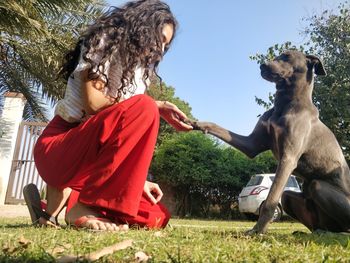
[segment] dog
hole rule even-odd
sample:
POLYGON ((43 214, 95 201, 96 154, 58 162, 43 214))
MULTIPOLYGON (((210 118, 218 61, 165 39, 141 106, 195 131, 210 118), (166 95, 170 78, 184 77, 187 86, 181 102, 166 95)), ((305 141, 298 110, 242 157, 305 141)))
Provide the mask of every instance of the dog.
POLYGON ((320 121, 319 113, 312 100, 312 95, 314 83, 314 75, 326 75, 323 64, 318 57, 293 50, 287 50, 273 60, 260 65, 261 75, 265 80, 276 83, 276 90, 273 108, 265 112, 259 119, 252 133, 248 136, 241 136, 223 128, 214 123, 191 121, 193 128, 213 135, 238 149, 251 158, 270 149, 278 162, 275 178, 256 224, 247 234, 254 234, 265 233, 280 199, 285 212, 302 223, 311 231, 322 230, 336 232, 350 232, 350 171, 341 149, 334 135, 325 124, 320 121), (289 177, 292 173, 303 179, 302 193, 283 191, 289 177))

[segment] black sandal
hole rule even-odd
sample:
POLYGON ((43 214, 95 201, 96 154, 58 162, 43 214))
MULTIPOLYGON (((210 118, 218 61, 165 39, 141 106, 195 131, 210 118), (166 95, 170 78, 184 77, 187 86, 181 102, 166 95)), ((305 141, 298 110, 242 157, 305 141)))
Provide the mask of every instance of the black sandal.
POLYGON ((40 224, 39 221, 40 218, 43 218, 48 221, 55 227, 60 227, 56 217, 50 215, 43 210, 41 204, 41 200, 40 196, 39 191, 35 184, 32 183, 25 186, 24 185, 23 192, 24 198, 29 211, 29 212, 33 225, 38 226, 43 226, 43 224, 40 224))

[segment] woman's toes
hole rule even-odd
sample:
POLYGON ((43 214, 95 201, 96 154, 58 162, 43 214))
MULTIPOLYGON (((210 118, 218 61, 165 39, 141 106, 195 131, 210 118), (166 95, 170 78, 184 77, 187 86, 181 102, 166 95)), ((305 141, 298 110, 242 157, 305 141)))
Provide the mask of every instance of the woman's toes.
POLYGON ((119 229, 122 231, 128 231, 129 230, 129 226, 126 224, 122 224, 124 225, 119 225, 119 229))
POLYGON ((99 229, 100 230, 106 231, 107 230, 106 223, 99 221, 98 220, 98 224, 97 222, 99 229))
POLYGON ((113 223, 105 223, 105 226, 108 231, 115 231, 115 228, 113 227, 113 223))
POLYGON ((89 228, 90 228, 94 230, 99 230, 99 226, 97 222, 91 222, 90 226, 89 224, 88 227, 89 228))
POLYGON ((85 227, 95 230, 110 231, 114 232, 122 230, 124 231, 128 229, 128 226, 126 225, 122 225, 118 226, 114 223, 113 222, 109 222, 101 221, 96 219, 92 219, 87 222, 86 221, 85 227))
POLYGON ((110 231, 119 231, 119 227, 114 223, 112 223, 111 226, 112 230, 110 231))

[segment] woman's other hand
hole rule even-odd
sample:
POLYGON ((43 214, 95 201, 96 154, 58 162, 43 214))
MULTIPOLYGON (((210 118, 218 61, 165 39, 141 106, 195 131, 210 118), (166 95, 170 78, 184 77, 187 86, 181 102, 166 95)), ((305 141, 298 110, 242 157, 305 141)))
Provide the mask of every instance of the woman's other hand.
POLYGON ((152 182, 146 181, 144 187, 143 192, 150 200, 153 204, 157 204, 161 199, 163 197, 163 193, 160 188, 158 184, 152 182))
POLYGON ((190 125, 186 124, 185 121, 187 117, 176 105, 170 102, 166 101, 156 101, 156 102, 158 106, 161 117, 168 123, 178 131, 189 131, 193 129, 194 128, 190 125))

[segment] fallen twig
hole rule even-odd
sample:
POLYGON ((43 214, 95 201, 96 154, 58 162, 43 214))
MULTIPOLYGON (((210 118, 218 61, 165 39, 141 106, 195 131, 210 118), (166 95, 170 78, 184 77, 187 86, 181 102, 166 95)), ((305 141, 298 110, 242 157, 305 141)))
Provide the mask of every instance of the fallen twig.
POLYGON ((125 241, 109 246, 97 251, 90 253, 86 255, 80 256, 69 255, 63 256, 58 259, 57 260, 58 263, 66 263, 75 262, 79 259, 80 260, 94 261, 106 255, 112 254, 113 253, 119 250, 125 249, 131 246, 133 241, 131 240, 125 240, 125 241))

